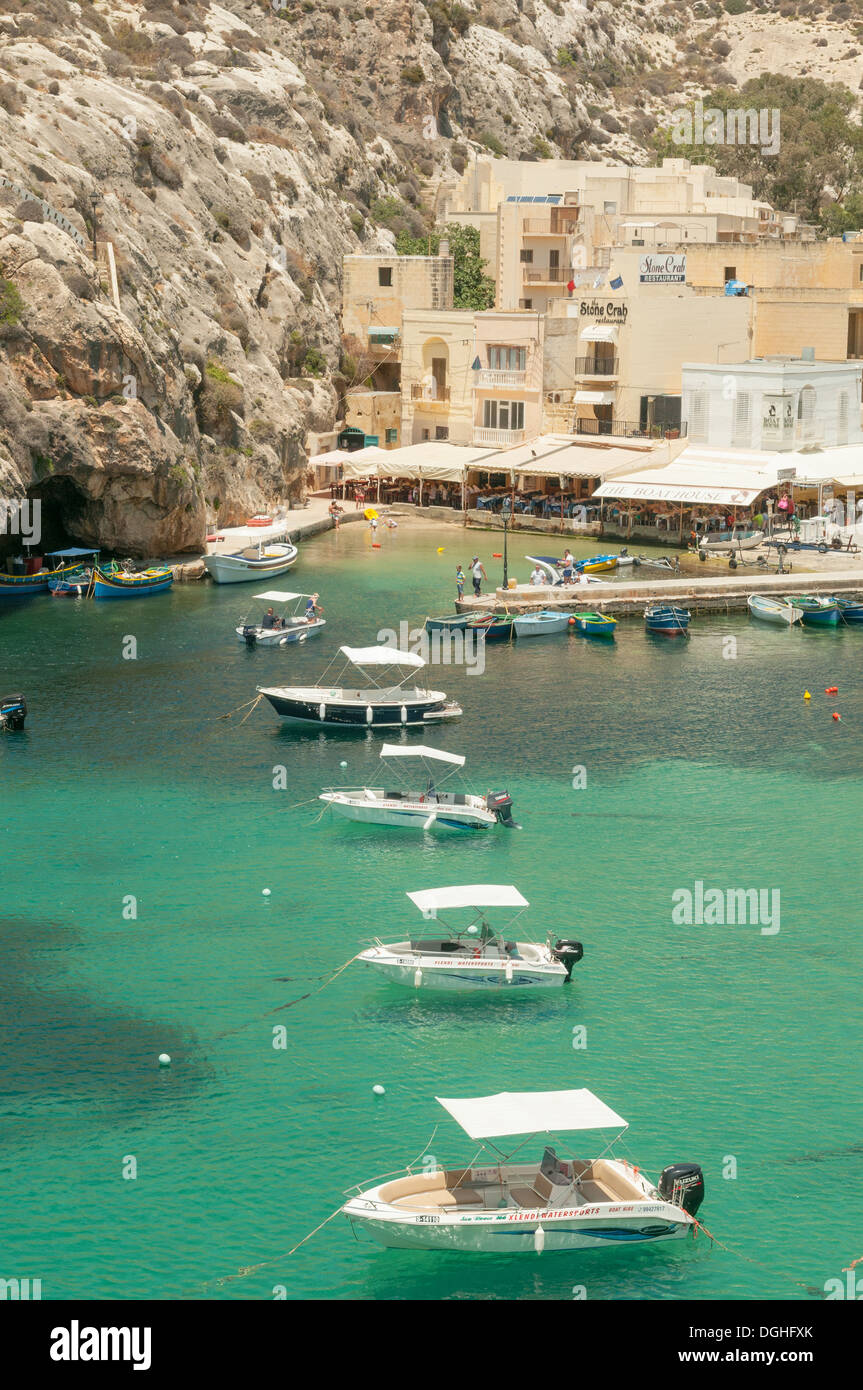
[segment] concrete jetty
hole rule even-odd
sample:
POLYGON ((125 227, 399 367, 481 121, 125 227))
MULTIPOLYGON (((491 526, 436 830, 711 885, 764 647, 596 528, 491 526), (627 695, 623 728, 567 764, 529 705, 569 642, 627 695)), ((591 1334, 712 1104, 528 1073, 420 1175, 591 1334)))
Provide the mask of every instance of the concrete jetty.
POLYGON ((498 588, 494 594, 480 597, 467 596, 456 604, 457 611, 484 612, 505 608, 512 612, 527 612, 541 609, 567 611, 588 609, 618 616, 642 616, 646 605, 655 602, 675 603, 697 613, 746 611, 748 597, 754 593, 778 596, 803 592, 828 596, 834 593, 849 593, 863 589, 861 570, 843 570, 821 575, 811 573, 773 574, 754 572, 749 574, 695 579, 678 577, 635 583, 616 581, 585 585, 559 586, 520 585, 513 589, 498 588))

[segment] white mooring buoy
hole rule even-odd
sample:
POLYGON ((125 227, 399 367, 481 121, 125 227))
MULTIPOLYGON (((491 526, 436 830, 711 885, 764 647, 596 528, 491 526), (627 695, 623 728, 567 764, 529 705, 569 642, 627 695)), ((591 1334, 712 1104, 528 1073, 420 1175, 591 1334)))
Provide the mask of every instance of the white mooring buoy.
POLYGON ((340 763, 340 767, 345 769, 348 765, 346 760, 342 760, 340 763))
POLYGON ((383 1085, 379 1084, 375 1084, 372 1088, 374 1094, 380 1096, 385 1095, 385 1089, 383 1085))
POLYGON ((267 897, 271 895, 271 891, 268 887, 262 890, 262 896, 267 897))
POLYGON ((171 1063, 171 1057, 166 1053, 160 1054, 158 1059, 160 1067, 168 1067, 171 1063))

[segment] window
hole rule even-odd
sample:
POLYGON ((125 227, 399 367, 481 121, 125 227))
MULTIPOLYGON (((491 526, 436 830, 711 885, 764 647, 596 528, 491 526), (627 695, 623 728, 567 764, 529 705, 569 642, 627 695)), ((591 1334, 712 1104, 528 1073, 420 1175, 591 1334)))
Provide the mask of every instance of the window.
POLYGON ((848 444, 848 439, 849 402, 847 392, 840 392, 838 399, 838 444, 848 444))
POLYGON ((858 270, 858 278, 860 283, 863 283, 863 262, 860 263, 858 270))
POLYGON ((532 249, 522 249, 520 252, 520 262, 524 264, 532 264, 534 254, 532 249))
POLYGON ((425 442, 430 440, 430 430, 427 428, 423 428, 421 431, 421 442, 425 442))
POLYGON ((495 370, 524 371, 526 366, 526 348, 499 346, 489 346, 488 351, 489 368, 495 370))
POLYGON ((815 423, 815 407, 816 393, 813 387, 808 385, 802 388, 798 402, 798 420, 801 424, 801 430, 803 441, 810 440, 814 437, 815 423))
POLYGON ((486 400, 483 403, 483 427, 489 429, 512 430, 521 430, 524 426, 524 403, 520 401, 508 401, 486 400))
POLYGON ((380 287, 392 287, 392 267, 379 267, 378 272, 378 281, 380 287))
POLYGON ((614 201, 604 201, 604 215, 615 215, 617 211, 617 203, 614 201))
POLYGON ((447 426, 436 426, 435 431, 435 439, 439 441, 447 440, 449 437, 449 431, 447 426))
POLYGON ((735 406, 733 436, 732 442, 735 447, 746 447, 750 445, 752 420, 751 409, 751 396, 749 392, 738 391, 735 400, 735 406))
POLYGON ((723 278, 725 283, 731 280, 737 280, 736 266, 726 266, 724 269, 724 273, 723 278))
POLYGON ((520 299, 519 304, 519 308, 522 310, 532 310, 533 304, 532 299, 520 299))
POLYGON ((385 432, 385 442, 388 444, 397 443, 398 439, 398 428, 387 428, 385 432))
POLYGON ((692 420, 690 435, 692 442, 701 443, 706 442, 709 424, 709 398, 706 391, 694 391, 692 395, 691 422, 692 420))

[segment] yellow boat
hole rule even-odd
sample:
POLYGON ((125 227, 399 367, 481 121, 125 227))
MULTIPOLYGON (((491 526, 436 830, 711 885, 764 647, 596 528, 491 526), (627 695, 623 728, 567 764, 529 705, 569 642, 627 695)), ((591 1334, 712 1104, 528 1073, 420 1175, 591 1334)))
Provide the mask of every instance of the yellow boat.
POLYGON ((611 554, 592 557, 582 563, 576 562, 576 568, 583 573, 594 573, 604 571, 611 571, 617 568, 618 564, 618 556, 611 554))

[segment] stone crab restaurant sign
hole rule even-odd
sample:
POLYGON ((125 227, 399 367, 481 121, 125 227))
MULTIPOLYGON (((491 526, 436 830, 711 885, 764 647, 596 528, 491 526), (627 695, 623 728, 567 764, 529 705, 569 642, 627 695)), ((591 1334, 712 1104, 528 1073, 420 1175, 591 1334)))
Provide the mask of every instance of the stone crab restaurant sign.
POLYGON ((628 307, 625 302, 618 300, 601 301, 597 300, 581 300, 579 310, 580 318, 597 319, 610 323, 625 324, 628 317, 628 307))
POLYGON ((639 283, 666 284, 664 283, 685 283, 686 277, 686 254, 652 255, 648 254, 641 257, 639 261, 639 283))

